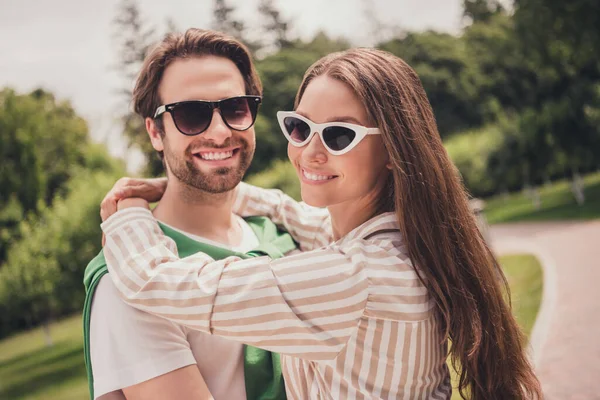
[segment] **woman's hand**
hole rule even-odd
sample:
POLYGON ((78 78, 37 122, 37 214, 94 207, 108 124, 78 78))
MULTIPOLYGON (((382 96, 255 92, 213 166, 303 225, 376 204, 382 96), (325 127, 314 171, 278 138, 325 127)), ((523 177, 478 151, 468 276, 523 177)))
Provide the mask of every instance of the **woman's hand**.
POLYGON ((147 203, 159 201, 162 197, 166 189, 167 183, 167 178, 142 179, 138 178, 121 178, 115 184, 102 201, 101 206, 100 214, 103 222, 122 207, 117 207, 117 203, 121 200, 131 198, 139 198, 145 200, 147 203))
POLYGON ((148 209, 150 209, 149 204, 145 199, 139 198, 128 198, 120 200, 119 200, 117 204, 117 209, 118 211, 133 207, 142 207, 148 209))

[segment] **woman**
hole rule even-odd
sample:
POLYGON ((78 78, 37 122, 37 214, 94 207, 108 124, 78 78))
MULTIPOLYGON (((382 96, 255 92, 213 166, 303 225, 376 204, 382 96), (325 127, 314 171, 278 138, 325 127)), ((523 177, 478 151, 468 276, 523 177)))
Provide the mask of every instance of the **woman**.
MULTIPOLYGON (((233 257, 217 262, 202 254, 180 260, 172 243, 162 235, 149 211, 135 207, 116 213, 103 224, 109 270, 125 301, 139 308, 200 330, 281 353, 289 398, 450 398, 451 391, 446 363, 448 339, 452 340, 451 357, 460 374, 460 390, 474 399, 508 399, 541 398, 540 386, 524 353, 524 339, 503 297, 508 285, 498 264, 479 233, 463 187, 439 137, 431 108, 417 74, 400 59, 380 50, 356 49, 325 56, 307 71, 296 98, 296 113, 279 113, 280 124, 289 142, 288 155, 300 178, 303 201, 312 206, 327 207, 328 213, 298 204, 283 194, 242 185, 239 189, 237 207, 241 213, 264 213, 285 226, 306 252, 274 261, 266 257, 244 260, 233 257)), ((148 205, 138 198, 120 201, 120 209, 148 205)))

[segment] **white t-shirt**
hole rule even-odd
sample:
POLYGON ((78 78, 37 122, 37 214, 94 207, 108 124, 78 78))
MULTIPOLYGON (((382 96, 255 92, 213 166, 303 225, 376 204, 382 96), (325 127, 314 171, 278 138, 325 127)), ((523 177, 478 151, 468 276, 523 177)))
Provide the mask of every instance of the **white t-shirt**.
MULTIPOLYGON (((123 399, 120 389, 140 383, 189 365, 197 364, 200 371, 211 393, 216 400, 246 400, 242 344, 188 329, 159 317, 135 309, 122 301, 110 277, 106 275, 100 281, 94 295, 91 312, 90 335, 91 365, 93 370, 95 398, 103 400, 123 399)), ((228 248, 240 252, 246 252, 258 247, 259 241, 251 228, 242 218, 238 217, 244 235, 239 246, 228 248)), ((222 244, 178 230, 194 240, 223 247, 228 247, 222 244)))

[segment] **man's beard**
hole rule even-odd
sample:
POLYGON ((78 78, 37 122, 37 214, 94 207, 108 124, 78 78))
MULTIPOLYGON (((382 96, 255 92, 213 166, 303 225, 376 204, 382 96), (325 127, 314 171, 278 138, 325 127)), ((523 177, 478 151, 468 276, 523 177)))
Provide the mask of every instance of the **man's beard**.
POLYGON ((182 183, 204 192, 216 194, 226 192, 235 188, 241 181, 250 164, 254 154, 254 149, 249 142, 244 139, 238 137, 234 140, 230 137, 222 146, 216 146, 209 142, 201 144, 203 148, 213 148, 216 150, 236 146, 240 147, 236 150, 239 160, 237 165, 231 167, 211 168, 209 173, 202 171, 195 163, 192 154, 194 147, 199 147, 200 143, 193 143, 187 148, 183 157, 178 156, 171 151, 168 141, 163 138, 164 146, 164 157, 171 173, 182 183))

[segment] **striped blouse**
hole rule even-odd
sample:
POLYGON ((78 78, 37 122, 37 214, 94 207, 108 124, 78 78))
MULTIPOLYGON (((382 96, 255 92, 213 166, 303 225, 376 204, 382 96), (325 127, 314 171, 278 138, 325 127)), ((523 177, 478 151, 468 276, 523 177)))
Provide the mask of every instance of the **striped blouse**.
POLYGON ((174 242, 163 234, 150 211, 142 208, 130 208, 116 213, 101 225, 106 237, 105 254, 110 275, 124 300, 134 307, 198 330, 280 353, 288 399, 449 399, 452 391, 446 362, 447 347, 433 310, 434 305, 406 255, 394 213, 385 213, 373 218, 331 244, 331 226, 327 212, 298 203, 279 191, 261 189, 243 184, 238 189, 235 211, 243 215, 269 215, 275 223, 283 225, 296 239, 304 252, 275 260, 265 257, 246 259, 231 257, 217 261, 202 253, 179 259, 174 242))

